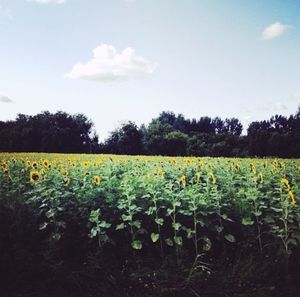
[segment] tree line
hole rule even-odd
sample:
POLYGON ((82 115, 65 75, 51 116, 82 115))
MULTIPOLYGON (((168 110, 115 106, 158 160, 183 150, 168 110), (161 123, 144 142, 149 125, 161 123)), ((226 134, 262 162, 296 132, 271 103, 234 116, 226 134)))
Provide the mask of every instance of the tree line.
POLYGON ((248 127, 246 135, 242 135, 243 127, 239 119, 235 118, 227 118, 223 120, 218 117, 213 118, 205 116, 198 119, 187 119, 183 115, 165 111, 161 113, 148 124, 144 124, 139 127, 132 121, 128 121, 110 133, 109 137, 104 142, 100 143, 97 135, 93 129, 93 122, 82 114, 71 115, 65 112, 51 113, 47 111, 33 116, 19 114, 14 121, 0 121, 0 151, 11 152, 39 152, 84 153, 107 153, 136 155, 140 154, 151 155, 190 156, 209 156, 240 157, 255 156, 262 157, 266 156, 287 157, 300 157, 300 107, 295 115, 287 117, 280 115, 273 116, 268 120, 252 122, 248 127))

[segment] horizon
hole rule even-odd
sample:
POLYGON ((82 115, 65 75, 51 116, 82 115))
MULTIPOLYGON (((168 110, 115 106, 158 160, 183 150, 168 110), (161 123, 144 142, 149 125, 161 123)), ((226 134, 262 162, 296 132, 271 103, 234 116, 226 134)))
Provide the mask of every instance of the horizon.
MULTIPOLYGON (((108 140, 112 133, 120 129, 123 125, 128 123, 130 122, 134 124, 139 128, 137 129, 141 129, 142 125, 148 126, 152 120, 157 119, 161 113, 166 112, 175 114, 176 117, 180 115, 184 116, 185 120, 190 120, 190 121, 194 120, 198 121, 201 117, 208 117, 204 115, 200 117, 194 118, 189 118, 182 114, 173 112, 174 111, 167 110, 169 111, 162 111, 153 118, 148 122, 143 122, 145 123, 138 124, 130 119, 125 121, 119 121, 118 123, 113 130, 109 131, 108 132, 105 138, 104 138, 97 134, 97 130, 95 128, 94 120, 91 118, 87 117, 87 119, 93 123, 91 134, 93 134, 95 131, 100 143, 104 143, 108 140)), ((51 112, 47 110, 44 110, 36 114, 23 114, 23 115, 31 117, 47 112, 49 112, 53 114, 60 112, 65 113, 65 111, 61 110, 56 110, 58 111, 51 112)), ((247 131, 249 127, 249 125, 253 122, 251 122, 245 127, 244 125, 242 131, 241 136, 248 136, 247 131)), ((268 119, 262 119, 262 121, 268 121, 272 118, 271 117, 278 116, 284 116, 278 113, 273 115, 268 119)), ((291 116, 295 116, 298 112, 297 109, 294 113, 286 116, 287 118, 291 116)), ((86 115, 80 112, 79 112, 71 114, 70 113, 66 113, 72 116, 74 115, 81 114, 86 115)), ((221 118, 224 122, 227 118, 221 118)), ((17 118, 8 120, 9 121, 13 121, 17 118)), ((237 119, 242 123, 240 119, 238 117, 237 119)), ((298 110, 300 110, 300 106, 299 104, 298 110)), ((211 117, 212 121, 215 118, 211 117)), ((19 114, 15 115, 18 116, 19 114)))
POLYGON ((0 32, 2 39, 0 46, 1 61, 0 86, 0 121, 13 120, 18 113, 32 115, 47 110, 51 112, 64 111, 71 114, 82 113, 92 120, 100 141, 105 140, 120 123, 129 120, 139 125, 148 123, 163 111, 171 111, 190 119, 204 117, 238 118, 246 129, 251 122, 269 119, 276 114, 287 116, 296 114, 300 101, 300 61, 299 57, 300 43, 300 2, 294 0, 282 1, 276 0, 243 2, 235 0, 225 2, 204 0, 198 1, 189 0, 184 2, 167 0, 159 3, 151 0, 122 0, 104 1, 90 0, 88 4, 82 0, 0 0, 0 32))

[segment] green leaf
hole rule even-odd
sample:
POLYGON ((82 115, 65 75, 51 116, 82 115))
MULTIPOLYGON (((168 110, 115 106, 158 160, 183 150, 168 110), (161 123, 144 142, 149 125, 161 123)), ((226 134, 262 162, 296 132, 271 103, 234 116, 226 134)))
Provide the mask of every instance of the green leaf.
POLYGON ((134 210, 138 207, 135 205, 130 205, 129 208, 130 210, 134 210))
POLYGON ((181 246, 182 244, 182 237, 180 236, 174 236, 174 240, 176 244, 181 246))
POLYGON ((226 240, 232 243, 236 241, 235 237, 231 234, 228 234, 224 236, 226 240))
POLYGON ((121 230, 125 228, 125 224, 123 223, 119 224, 118 224, 115 229, 116 230, 121 230))
POLYGON ((48 224, 49 223, 45 222, 41 224, 40 223, 39 230, 44 230, 47 226, 48 224))
POLYGON ((97 233, 100 231, 98 227, 93 227, 90 231, 89 236, 91 238, 95 238, 93 237, 97 236, 97 233))
POLYGON ((174 212, 173 208, 168 208, 167 211, 167 215, 169 216, 174 212))
POLYGON ((54 233, 52 236, 52 239, 56 241, 58 241, 61 237, 62 236, 58 233, 54 233))
POLYGON ((267 223, 271 224, 275 222, 274 218, 270 216, 266 216, 266 218, 264 219, 266 223, 267 223))
POLYGON ((168 238, 166 240, 165 238, 165 243, 169 246, 173 246, 173 242, 172 239, 168 238))
POLYGON ((89 221, 92 222, 98 222, 100 214, 100 209, 96 209, 98 210, 93 210, 90 212, 89 221))
POLYGON ((126 215, 124 214, 121 216, 123 221, 131 221, 132 219, 132 215, 126 215))
POLYGON ((98 225, 102 228, 106 228, 106 229, 111 227, 111 224, 105 221, 100 221, 102 222, 98 225))
POLYGON ((222 218, 225 220, 227 220, 228 216, 227 214, 222 214, 221 217, 222 218))
POLYGON ((280 208, 271 207, 269 208, 278 213, 284 211, 280 208))
POLYGON ((257 217, 263 215, 261 214, 263 213, 259 210, 257 211, 251 212, 257 217))
POLYGON ((151 233, 151 239, 154 243, 158 241, 159 237, 159 234, 153 233, 151 233))
POLYGON ((162 218, 155 218, 156 225, 157 224, 162 226, 164 222, 164 219, 162 218))
POLYGON ((177 222, 178 223, 173 223, 172 226, 174 229, 174 230, 178 231, 179 229, 182 225, 181 224, 177 222))
POLYGON ((137 220, 132 222, 132 226, 136 227, 137 229, 141 228, 141 221, 137 220))
POLYGON ((298 245, 298 241, 296 239, 290 238, 287 240, 287 244, 290 244, 296 246, 298 245))
POLYGON ((181 202, 179 201, 175 201, 173 204, 174 207, 180 207, 181 206, 181 202))
POLYGON ((55 213, 53 209, 49 209, 46 213, 46 217, 49 218, 55 217, 54 216, 55 213))
POLYGON ((229 218, 227 214, 222 214, 221 217, 222 218, 227 221, 232 222, 233 222, 233 220, 229 218))
POLYGON ((202 239, 204 240, 203 249, 205 251, 209 251, 211 248, 212 244, 211 240, 207 237, 206 236, 202 239))
POLYGON ((215 228, 218 233, 221 233, 223 231, 224 227, 219 225, 216 225, 215 228))
POLYGON ((148 210, 147 209, 146 214, 150 215, 154 213, 156 211, 156 207, 150 206, 148 210))
POLYGON ((249 225, 253 225, 254 224, 254 220, 253 222, 250 217, 247 217, 242 219, 242 224, 246 226, 249 225))
POLYGON ((187 236, 188 239, 191 239, 195 233, 195 231, 189 228, 186 228, 187 236))
POLYGON ((136 240, 132 242, 131 245, 133 249, 140 250, 142 248, 142 244, 140 240, 136 240))

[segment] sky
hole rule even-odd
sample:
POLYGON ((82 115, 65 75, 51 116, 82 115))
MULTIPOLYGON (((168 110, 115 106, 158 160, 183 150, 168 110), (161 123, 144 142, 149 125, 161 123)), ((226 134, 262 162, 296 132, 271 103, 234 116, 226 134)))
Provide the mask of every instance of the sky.
POLYGON ((202 116, 238 117, 246 128, 251 121, 268 119, 275 114, 294 115, 300 103, 300 0, 294 0, 92 0, 0 0, 0 121, 11 120, 19 113, 33 115, 46 110, 51 112, 64 111, 72 114, 83 113, 94 122, 99 138, 103 140, 124 121, 132 120, 138 125, 149 122, 163 111, 182 113, 185 117, 198 119, 202 116))

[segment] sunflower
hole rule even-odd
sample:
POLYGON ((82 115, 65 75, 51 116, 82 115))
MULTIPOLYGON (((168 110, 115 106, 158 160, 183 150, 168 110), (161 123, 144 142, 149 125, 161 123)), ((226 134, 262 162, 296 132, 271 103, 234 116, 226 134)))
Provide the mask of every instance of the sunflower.
POLYGON ((30 182, 34 183, 38 181, 40 179, 40 175, 38 171, 34 171, 30 172, 30 182))
POLYGON ((180 185, 181 183, 184 188, 186 185, 186 176, 184 175, 183 174, 180 178, 180 185))
POLYGON ((237 162, 234 166, 234 168, 236 171, 240 171, 240 166, 237 162))
POLYGON ((94 185, 98 186, 100 184, 100 180, 101 180, 99 176, 94 176, 93 181, 94 181, 94 185))
POLYGON ((200 179, 201 175, 198 171, 195 175, 196 181, 198 184, 200 181, 200 179))
POLYGON ((258 175, 258 181, 261 185, 263 182, 263 174, 261 171, 258 175))
POLYGON ((7 169, 8 167, 6 163, 2 163, 1 166, 3 169, 7 169))
POLYGON ((256 172, 256 165, 252 163, 250 164, 251 170, 251 172, 255 174, 256 172))
POLYGON ((208 175, 210 178, 212 182, 212 184, 216 184, 216 178, 212 172, 209 172, 208 175))
POLYGON ((296 200, 294 194, 293 195, 292 191, 288 191, 288 194, 291 199, 291 204, 294 205, 296 204, 296 200))
POLYGON ((202 170, 204 168, 205 164, 203 160, 202 160, 200 161, 199 162, 199 166, 202 170))
POLYGON ((71 180, 69 179, 71 178, 64 178, 64 186, 69 186, 71 180))
POLYGON ((286 178, 282 178, 281 181, 282 185, 283 184, 286 191, 287 192, 288 192, 290 191, 290 187, 289 182, 286 178))
POLYGON ((67 175, 68 174, 68 170, 65 168, 63 166, 60 170, 60 173, 64 175, 67 175))
POLYGON ((157 168, 157 170, 156 171, 159 176, 163 177, 164 176, 164 172, 161 168, 157 168))

